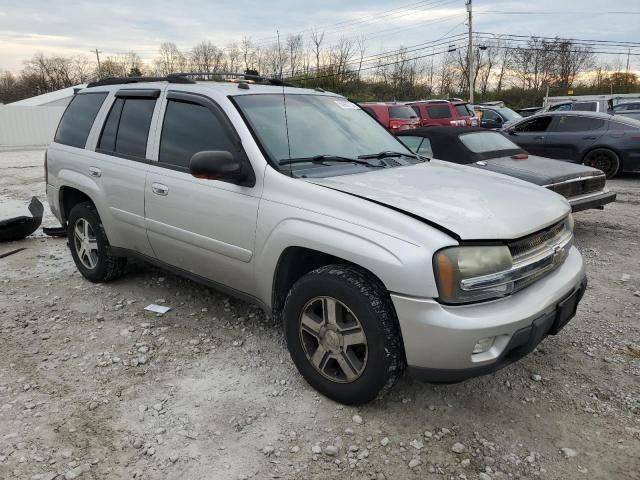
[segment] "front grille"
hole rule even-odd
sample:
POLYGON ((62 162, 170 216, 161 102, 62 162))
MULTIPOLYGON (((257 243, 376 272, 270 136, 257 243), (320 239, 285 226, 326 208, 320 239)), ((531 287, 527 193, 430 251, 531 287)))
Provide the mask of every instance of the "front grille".
POLYGON ((553 271, 563 263, 567 256, 572 243, 573 233, 567 228, 565 220, 562 221, 533 234, 508 244, 513 260, 513 268, 535 261, 540 263, 537 269, 525 277, 514 282, 514 292, 518 291, 540 279, 553 271))
POLYGON ((547 188, 567 198, 599 191, 605 188, 606 177, 603 175, 585 178, 548 185, 547 188))

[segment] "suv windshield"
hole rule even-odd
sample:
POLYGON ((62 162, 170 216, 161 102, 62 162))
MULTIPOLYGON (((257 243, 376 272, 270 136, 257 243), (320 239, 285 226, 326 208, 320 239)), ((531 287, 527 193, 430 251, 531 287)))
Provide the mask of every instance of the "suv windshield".
POLYGON ((358 106, 340 97, 309 94, 287 94, 285 98, 280 94, 248 94, 234 97, 236 103, 242 112, 261 145, 273 162, 279 164, 290 159, 309 159, 320 156, 326 157, 330 156, 356 159, 360 156, 384 152, 397 152, 410 156, 414 156, 408 149, 375 120, 358 106), (285 120, 284 100, 286 98, 286 118, 285 120))

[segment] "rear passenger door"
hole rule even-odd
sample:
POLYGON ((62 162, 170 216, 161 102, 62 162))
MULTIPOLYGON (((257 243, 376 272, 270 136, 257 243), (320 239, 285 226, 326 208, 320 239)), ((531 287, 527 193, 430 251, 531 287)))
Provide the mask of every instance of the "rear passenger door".
POLYGON ((99 178, 112 221, 107 233, 112 246, 127 248, 146 255, 152 255, 152 251, 145 232, 144 209, 144 193, 146 172, 148 168, 147 151, 150 128, 161 89, 136 89, 128 88, 117 91, 101 129, 90 169, 92 175, 99 178))
POLYGON ((571 115, 561 115, 555 117, 546 135, 544 153, 547 157, 577 162, 582 160, 582 154, 602 136, 606 130, 606 124, 604 119, 571 115))
POLYGON ((237 134, 223 111, 213 100, 201 95, 169 91, 163 103, 163 109, 160 114, 162 121, 156 132, 157 160, 151 163, 147 178, 145 197, 147 234, 157 259, 190 273, 215 281, 243 292, 250 292, 253 275, 251 260, 253 256, 259 197, 259 188, 238 185, 227 181, 194 178, 189 171, 190 159, 196 152, 214 150, 237 152, 242 150, 237 134))

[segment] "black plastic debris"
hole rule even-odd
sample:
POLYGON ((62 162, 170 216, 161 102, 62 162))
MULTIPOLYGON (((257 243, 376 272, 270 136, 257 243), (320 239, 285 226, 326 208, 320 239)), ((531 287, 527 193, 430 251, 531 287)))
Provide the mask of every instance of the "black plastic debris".
POLYGON ((67 233, 65 229, 62 227, 43 227, 42 230, 45 235, 52 237, 66 237, 67 233))
POLYGON ((34 196, 31 201, 28 208, 32 216, 22 216, 0 221, 0 242, 6 242, 20 240, 28 236, 37 230, 41 224, 44 210, 42 203, 34 196))

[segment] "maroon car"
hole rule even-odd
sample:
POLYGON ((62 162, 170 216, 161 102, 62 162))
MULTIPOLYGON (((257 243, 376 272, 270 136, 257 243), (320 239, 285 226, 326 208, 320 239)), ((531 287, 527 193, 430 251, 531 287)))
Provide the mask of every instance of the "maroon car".
POLYGON ((400 131, 414 129, 420 127, 420 120, 412 108, 406 105, 394 103, 372 103, 361 103, 360 107, 376 118, 380 123, 392 133, 396 133, 400 131))

